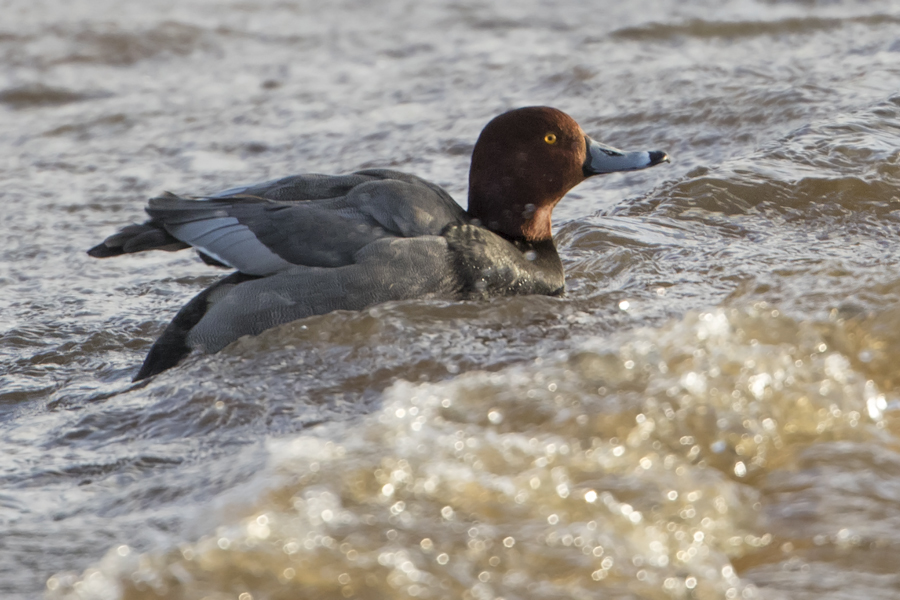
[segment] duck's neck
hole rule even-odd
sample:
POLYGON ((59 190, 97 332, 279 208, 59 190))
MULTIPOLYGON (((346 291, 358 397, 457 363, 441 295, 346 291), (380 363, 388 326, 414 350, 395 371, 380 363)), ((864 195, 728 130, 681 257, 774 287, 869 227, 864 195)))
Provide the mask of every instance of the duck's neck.
POLYGON ((551 213, 559 198, 555 199, 548 203, 546 198, 539 199, 533 190, 523 189, 519 182, 508 179, 475 186, 470 179, 470 191, 468 201, 468 212, 474 218, 479 220, 483 226, 511 240, 517 239, 533 243, 552 240, 551 225, 551 213))

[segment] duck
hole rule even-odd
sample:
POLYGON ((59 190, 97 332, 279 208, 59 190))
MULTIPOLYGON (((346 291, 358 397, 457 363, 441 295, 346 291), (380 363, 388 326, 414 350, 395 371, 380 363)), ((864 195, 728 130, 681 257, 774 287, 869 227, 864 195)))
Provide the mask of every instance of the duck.
POLYGON ((236 340, 293 321, 338 310, 356 311, 390 301, 421 299, 480 300, 498 296, 536 294, 558 296, 565 292, 565 273, 551 232, 551 212, 567 192, 587 178, 608 173, 643 169, 671 161, 665 151, 622 151, 594 140, 566 113, 544 105, 513 109, 493 118, 482 130, 473 149, 469 175, 468 207, 464 210, 443 188, 416 176, 388 169, 369 169, 343 175, 302 174, 227 190, 206 196, 179 196, 168 192, 147 201, 147 222, 127 226, 87 251, 92 258, 107 258, 155 250, 172 251, 194 248, 205 263, 234 270, 189 300, 178 312, 151 347, 134 380, 143 380, 175 366, 192 352, 215 353, 236 340))

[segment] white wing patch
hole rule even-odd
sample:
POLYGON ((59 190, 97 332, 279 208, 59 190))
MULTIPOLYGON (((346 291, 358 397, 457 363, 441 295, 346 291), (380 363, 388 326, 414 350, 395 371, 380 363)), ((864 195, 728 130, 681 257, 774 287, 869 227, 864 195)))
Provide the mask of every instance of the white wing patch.
POLYGON ((184 223, 167 224, 166 229, 176 238, 202 251, 215 259, 244 273, 252 275, 269 275, 283 270, 293 265, 273 252, 255 237, 252 231, 233 217, 213 217, 184 223))

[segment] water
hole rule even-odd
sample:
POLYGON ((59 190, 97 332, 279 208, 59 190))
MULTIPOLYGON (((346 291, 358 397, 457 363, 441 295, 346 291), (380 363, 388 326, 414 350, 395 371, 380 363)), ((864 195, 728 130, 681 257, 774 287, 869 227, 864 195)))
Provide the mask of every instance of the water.
POLYGON ((495 598, 900 598, 900 485, 900 276, 900 89, 900 9, 891 1, 561 2, 213 2, 15 1, 3 3, 0 25, 0 196, 3 200, 0 291, 0 596, 11 599, 70 599, 495 598), (593 137, 621 148, 665 148, 675 162, 646 171, 593 179, 572 192, 555 211, 556 235, 568 274, 566 298, 523 297, 480 303, 408 302, 311 318, 236 343, 217 355, 196 357, 142 386, 129 383, 151 342, 183 302, 220 276, 187 252, 92 261, 83 252, 123 223, 141 220, 145 197, 163 191, 203 193, 298 172, 340 173, 373 166, 402 169, 435 181, 464 202, 469 153, 482 125, 505 108, 549 104, 572 114, 593 137))

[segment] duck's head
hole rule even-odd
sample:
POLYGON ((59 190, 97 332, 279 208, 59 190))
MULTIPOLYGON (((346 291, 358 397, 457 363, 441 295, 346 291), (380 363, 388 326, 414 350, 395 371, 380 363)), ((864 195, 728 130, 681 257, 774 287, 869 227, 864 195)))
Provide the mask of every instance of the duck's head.
POLYGON ((551 213, 553 208, 570 189, 591 176, 618 171, 638 170, 670 161, 664 151, 623 152, 592 140, 570 116, 556 109, 548 107, 525 107, 506 112, 491 120, 482 131, 474 148, 469 177, 469 195, 468 212, 486 227, 507 237, 535 242, 551 239, 551 213))

